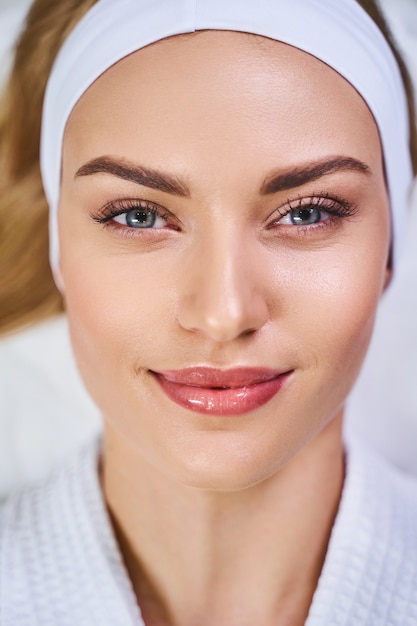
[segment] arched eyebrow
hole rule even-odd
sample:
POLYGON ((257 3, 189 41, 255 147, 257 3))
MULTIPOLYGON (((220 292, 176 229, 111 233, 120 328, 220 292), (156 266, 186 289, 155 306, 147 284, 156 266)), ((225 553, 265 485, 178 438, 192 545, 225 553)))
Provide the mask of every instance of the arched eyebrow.
POLYGON ((100 173, 106 173, 131 182, 171 194, 183 197, 189 197, 190 193, 188 187, 176 177, 159 171, 126 161, 107 156, 103 156, 94 159, 81 166, 76 172, 75 177, 87 176, 100 173))
POLYGON ((340 156, 336 156, 311 163, 303 166, 292 168, 287 171, 277 173, 267 177, 263 183, 260 190, 261 195, 266 195, 296 188, 330 174, 341 171, 353 171, 369 175, 372 173, 368 165, 357 159, 350 157, 340 156))
MULTIPOLYGON (((190 191, 185 183, 173 175, 126 161, 107 156, 103 156, 93 159, 80 167, 76 172, 75 177, 87 176, 102 173, 109 174, 134 183, 181 197, 190 197, 190 191)), ((342 156, 335 156, 294 168, 268 176, 260 187, 260 195, 267 195, 296 188, 330 174, 341 171, 353 171, 368 175, 372 173, 368 165, 355 158, 342 156)))

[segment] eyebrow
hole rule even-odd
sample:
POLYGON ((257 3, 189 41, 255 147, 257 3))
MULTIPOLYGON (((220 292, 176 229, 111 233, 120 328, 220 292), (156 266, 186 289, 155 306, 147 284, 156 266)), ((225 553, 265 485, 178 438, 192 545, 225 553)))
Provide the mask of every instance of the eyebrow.
POLYGON ((176 177, 151 168, 147 168, 124 160, 119 160, 108 156, 104 156, 93 159, 82 166, 76 172, 75 177, 79 177, 92 175, 100 173, 106 173, 131 182, 171 194, 183 197, 190 197, 190 192, 187 186, 176 177))
POLYGON ((370 175, 371 171, 368 165, 357 159, 350 157, 337 156, 329 158, 303 166, 292 168, 286 172, 283 172, 267 177, 261 187, 260 194, 265 195, 296 188, 330 174, 341 171, 352 171, 370 175))
MULTIPOLYGON (((181 197, 190 197, 190 191, 186 184, 175 176, 123 160, 107 156, 103 156, 94 159, 81 166, 76 172, 75 177, 80 177, 103 173, 109 174, 134 183, 181 197)), ((353 171, 368 175, 372 173, 368 165, 357 159, 350 157, 336 156, 302 166, 267 177, 261 186, 260 192, 262 196, 296 188, 330 174, 341 171, 353 171)))

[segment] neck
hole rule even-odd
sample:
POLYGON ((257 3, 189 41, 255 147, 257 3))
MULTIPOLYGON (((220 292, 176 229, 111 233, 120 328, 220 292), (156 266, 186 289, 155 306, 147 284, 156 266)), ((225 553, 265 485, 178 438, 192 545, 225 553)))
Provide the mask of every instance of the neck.
POLYGON ((292 626, 304 624, 323 563, 331 530, 340 500, 344 471, 340 415, 275 475, 247 489, 231 493, 206 491, 176 483, 150 466, 113 431, 106 430, 104 447, 103 488, 122 553, 146 623, 152 625, 204 626, 209 624, 241 626, 257 623, 265 625, 278 623, 292 626))

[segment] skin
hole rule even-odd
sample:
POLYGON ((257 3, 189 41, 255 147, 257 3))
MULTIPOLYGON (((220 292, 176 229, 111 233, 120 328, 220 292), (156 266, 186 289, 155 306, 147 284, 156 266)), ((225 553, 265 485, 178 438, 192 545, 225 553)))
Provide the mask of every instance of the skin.
POLYGON ((105 426, 102 466, 103 490, 132 582, 147 624, 215 625, 304 624, 318 579, 342 489, 344 465, 341 429, 344 401, 357 375, 370 340, 377 304, 390 275, 387 269, 390 235, 389 212, 378 132, 370 112, 356 91, 338 74, 318 60, 287 45, 241 33, 205 32, 162 41, 134 54, 111 68, 84 94, 71 115, 65 135, 59 222, 61 273, 74 348, 84 382, 102 412, 105 426), (161 390, 148 370, 178 369, 204 364, 223 369, 239 366, 267 367, 293 372, 280 392, 264 406, 234 418, 198 414, 176 405, 161 390), (190 191, 185 197, 125 180, 109 173, 93 173, 79 169, 101 156, 151 168, 173 177, 190 191), (96 223, 105 206, 127 200, 155 203, 170 214, 152 230, 131 230, 116 222, 96 223), (346 167, 265 195, 259 189, 276 174, 287 174, 337 156, 359 160, 368 171, 346 167), (319 224, 299 227, 279 218, 290 208, 308 205, 311 197, 321 198, 321 208, 342 207, 350 213, 342 218, 323 213, 319 224))

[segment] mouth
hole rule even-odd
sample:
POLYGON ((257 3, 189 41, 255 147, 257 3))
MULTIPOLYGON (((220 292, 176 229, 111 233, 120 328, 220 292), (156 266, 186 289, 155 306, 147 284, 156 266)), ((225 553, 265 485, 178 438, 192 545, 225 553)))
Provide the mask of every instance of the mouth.
POLYGON ((202 366, 178 370, 156 371, 151 372, 161 389, 170 400, 179 405, 194 412, 216 416, 233 416, 242 415, 261 407, 268 402, 279 392, 290 376, 292 371, 280 371, 263 368, 237 368, 225 370, 202 366))

